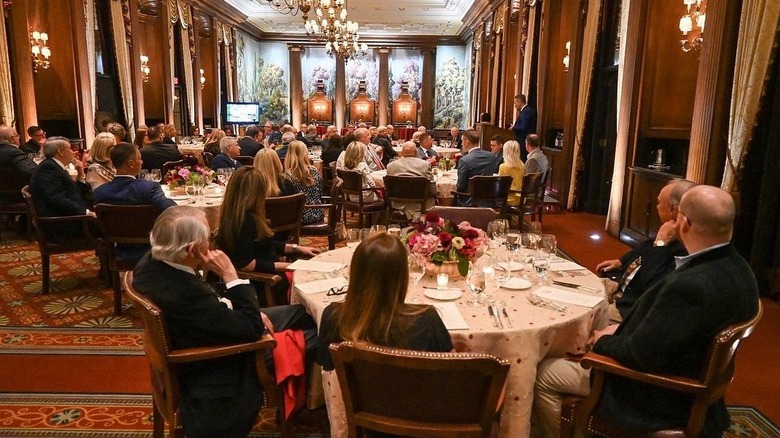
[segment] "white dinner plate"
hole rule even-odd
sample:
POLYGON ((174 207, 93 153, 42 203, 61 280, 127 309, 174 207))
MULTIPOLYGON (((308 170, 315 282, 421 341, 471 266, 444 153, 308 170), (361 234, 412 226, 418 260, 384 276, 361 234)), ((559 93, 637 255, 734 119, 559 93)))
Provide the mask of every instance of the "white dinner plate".
POLYGON ((212 193, 210 194, 206 194, 205 197, 210 198, 222 198, 224 195, 224 193, 212 193))
POLYGON ((515 290, 521 290, 530 288, 534 284, 529 281, 525 279, 517 277, 512 277, 501 286, 503 288, 515 290))
POLYGON ((462 291, 459 289, 446 289, 424 288, 424 296, 437 300, 442 300, 442 301, 458 299, 462 296, 462 291))
MULTIPOLYGON (((524 270, 525 268, 525 264, 521 262, 517 262, 513 261, 509 263, 509 268, 513 271, 517 271, 524 270)), ((507 270, 507 262, 502 262, 497 264, 497 267, 502 270, 505 271, 507 270)))
POLYGON ((168 195, 168 198, 174 200, 185 200, 190 198, 190 196, 186 195, 180 195, 170 194, 172 195, 168 195))

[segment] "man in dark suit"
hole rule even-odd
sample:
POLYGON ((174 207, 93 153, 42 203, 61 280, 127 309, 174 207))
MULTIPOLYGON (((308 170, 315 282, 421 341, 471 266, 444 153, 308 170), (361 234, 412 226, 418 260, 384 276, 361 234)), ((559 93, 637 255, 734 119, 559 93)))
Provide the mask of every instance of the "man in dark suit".
POLYGON ((211 169, 216 170, 221 168, 238 169, 242 164, 235 159, 239 156, 241 150, 236 138, 232 137, 223 137, 219 144, 221 153, 214 158, 211 163, 211 169))
MULTIPOLYGON (((458 160, 457 167, 458 171, 457 184, 457 191, 465 193, 468 192, 469 179, 474 176, 479 175, 492 175, 497 172, 498 166, 496 158, 491 152, 481 149, 479 145, 479 138, 475 131, 469 130, 462 135, 462 150, 465 155, 458 160)), ((462 197, 458 199, 461 206, 469 206, 471 199, 462 197)))
MULTIPOLYGON (((329 125, 326 130, 325 134, 320 142, 320 146, 324 152, 329 146, 330 138, 338 134, 338 128, 334 125, 329 125)), ((346 148, 346 145, 343 146, 346 148)))
POLYGON ((263 146, 259 141, 260 131, 256 125, 249 125, 245 131, 245 136, 238 140, 238 144, 240 147, 240 155, 254 157, 263 146))
POLYGON ((417 150, 418 158, 429 160, 433 158, 437 157, 438 154, 432 149, 433 144, 433 140, 430 134, 426 132, 422 132, 418 137, 419 146, 417 150))
MULTIPOLYGON (((157 220, 151 235, 152 250, 139 262, 134 271, 133 286, 163 310, 170 333, 173 348, 177 349, 257 341, 266 330, 271 332, 289 329, 304 330, 307 354, 316 352, 316 329, 314 322, 301 305, 275 307, 260 309, 254 287, 246 280, 239 279, 230 259, 222 252, 209 250, 209 226, 203 211, 194 207, 178 206, 165 210, 157 220), (197 274, 198 269, 207 269, 220 277, 226 286, 225 298, 220 298, 197 274)), ((264 397, 256 374, 254 355, 249 353, 239 355, 179 365, 181 422, 187 437, 246 437, 255 422, 264 397)), ((269 356, 267 363, 274 364, 269 356)))
MULTIPOLYGON (((80 160, 76 159, 67 138, 61 137, 49 137, 44 146, 44 154, 46 158, 34 172, 30 181, 30 191, 35 200, 39 216, 44 217, 85 215, 83 214, 95 215, 88 209, 89 205, 87 199, 90 192, 90 186, 85 181, 85 177, 80 160)), ((62 242, 70 238, 83 237, 82 226, 78 223, 50 224, 44 229, 49 239, 62 242)))
MULTIPOLYGON (((116 170, 114 179, 98 187, 93 193, 93 200, 95 204, 101 203, 121 205, 154 205, 161 211, 177 205, 174 201, 166 197, 161 188, 159 183, 144 179, 136 178, 142 167, 142 157, 140 152, 134 145, 127 143, 119 143, 111 149, 111 160, 116 170)), ((149 245, 124 245, 117 248, 117 255, 124 259, 137 262, 149 249, 149 245)))
POLYGON ((266 145, 277 144, 282 142, 282 134, 278 126, 269 120, 265 123, 264 128, 264 133, 265 135, 264 142, 266 145))
POLYGON ((458 127, 453 126, 450 130, 450 134, 447 139, 450 143, 450 148, 456 148, 461 149, 462 145, 462 134, 458 127))
MULTIPOLYGON (((527 97, 523 94, 517 94, 514 99, 514 106, 518 111, 517 119, 511 129, 514 131, 516 141, 521 145, 525 144, 526 137, 528 134, 535 133, 536 125, 536 113, 534 109, 527 105, 527 97)), ((521 147, 521 159, 525 162, 527 158, 527 151, 524 151, 521 147)))
POLYGON ((376 137, 373 139, 373 143, 381 147, 382 149, 382 156, 381 160, 383 164, 386 168, 390 161, 397 157, 398 153, 394 150, 390 139, 387 133, 387 128, 384 126, 379 126, 376 131, 377 133, 376 137))
POLYGON ((608 276, 616 281, 615 302, 610 308, 610 319, 614 322, 620 322, 634 304, 649 287, 674 270, 674 258, 688 254, 684 247, 677 237, 675 222, 680 201, 685 192, 697 184, 687 180, 672 180, 662 188, 657 197, 657 211, 662 223, 654 239, 649 239, 625 254, 620 259, 608 260, 602 262, 596 267, 600 274, 608 276))
MULTIPOLYGON (((758 288, 750 267, 730 243, 735 213, 735 203, 727 192, 713 186, 696 186, 683 195, 676 220, 677 235, 690 255, 676 258, 674 271, 646 291, 627 314, 622 323, 594 332, 590 341, 594 352, 610 357, 627 366, 645 372, 668 374, 695 378, 701 374, 709 344, 716 333, 731 325, 747 321, 756 314, 758 306, 758 288)), ((691 395, 611 375, 606 375, 598 410, 621 427, 633 431, 650 431, 685 427, 693 400, 691 395)), ((561 393, 588 394, 590 373, 568 359, 548 359, 539 364, 534 404, 542 424, 550 436, 556 436, 560 418, 561 393)), ((729 416, 722 398, 711 405, 706 414, 704 437, 720 437, 729 423, 729 416)))
POLYGON ((156 126, 148 127, 147 136, 150 143, 141 149, 141 153, 143 160, 143 169, 149 170, 156 169, 162 169, 162 165, 167 162, 181 160, 181 156, 176 145, 174 144, 163 143, 161 130, 156 126))
POLYGON ((43 129, 34 125, 27 128, 27 132, 30 139, 22 145, 21 144, 20 148, 25 154, 29 154, 34 153, 42 156, 43 146, 46 140, 46 134, 43 129))
POLYGON ((491 152, 496 156, 499 167, 504 162, 503 153, 503 146, 504 142, 503 138, 499 135, 495 135, 490 138, 490 144, 491 152))
POLYGON ((37 166, 33 161, 29 159, 26 153, 19 149, 19 135, 13 127, 2 125, 0 128, 0 166, 6 168, 13 169, 16 174, 25 181, 29 181, 37 166))

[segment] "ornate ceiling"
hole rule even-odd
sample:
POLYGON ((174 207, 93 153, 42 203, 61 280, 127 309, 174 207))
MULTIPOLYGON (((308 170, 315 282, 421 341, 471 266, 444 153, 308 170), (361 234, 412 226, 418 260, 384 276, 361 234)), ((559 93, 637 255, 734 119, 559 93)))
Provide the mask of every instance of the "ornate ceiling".
MULTIPOLYGON (((416 35, 457 36, 463 25, 463 17, 474 2, 470 0, 397 0, 388 1, 376 0, 347 0, 348 19, 359 23, 361 36, 416 35)), ((304 21, 300 13, 296 16, 283 15, 269 6, 267 0, 223 0, 248 17, 248 22, 262 31, 269 33, 291 33, 305 34, 304 21)))

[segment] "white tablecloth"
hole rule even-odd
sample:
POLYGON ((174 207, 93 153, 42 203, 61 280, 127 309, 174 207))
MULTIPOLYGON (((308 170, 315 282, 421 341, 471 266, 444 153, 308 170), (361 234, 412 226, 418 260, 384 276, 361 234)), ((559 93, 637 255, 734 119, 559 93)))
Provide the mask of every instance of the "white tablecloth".
POLYGON ((205 212, 211 230, 218 230, 221 213, 221 206, 224 194, 224 188, 213 185, 206 189, 205 195, 192 197, 180 194, 171 194, 168 190, 166 185, 162 185, 163 190, 167 197, 174 200, 179 205, 189 205, 200 209, 205 212))
MULTIPOLYGON (((497 290, 493 281, 487 292, 499 301, 504 301, 514 328, 494 328, 486 307, 472 308, 465 305, 470 296, 462 279, 455 281, 450 280, 450 285, 464 290, 463 296, 455 301, 470 329, 450 331, 456 350, 495 354, 511 362, 506 399, 501 419, 500 437, 527 437, 530 433, 530 421, 534 385, 538 362, 547 357, 564 356, 568 352, 576 354, 583 352, 592 329, 603 327, 608 320, 606 299, 592 309, 570 305, 565 313, 532 306, 526 298, 535 287, 527 290, 497 290)), ((332 437, 346 437, 346 419, 337 380, 334 372, 323 372, 323 383, 328 406, 332 437)), ((305 295, 294 286, 291 301, 303 304, 319 325, 323 311, 327 304, 323 300, 325 293, 305 295)), ((316 260, 338 262, 348 264, 352 253, 347 247, 317 255, 316 260)), ((415 292, 410 284, 409 301, 436 302, 422 295, 422 285, 436 286, 435 277, 424 276, 415 292)), ((590 274, 572 278, 566 277, 567 281, 604 290, 600 281, 595 275, 590 274)), ((295 271, 294 284, 324 278, 325 274, 303 271, 295 271)), ((531 280, 534 274, 527 270, 522 273, 531 280)), ((556 274, 550 273, 552 279, 556 274)))
MULTIPOLYGON (((448 172, 444 174, 438 174, 434 177, 436 184, 436 197, 440 199, 449 198, 453 198, 452 191, 455 190, 457 183, 457 173, 448 172)), ((386 170, 371 171, 371 175, 377 188, 384 188, 384 178, 387 174, 386 170)))

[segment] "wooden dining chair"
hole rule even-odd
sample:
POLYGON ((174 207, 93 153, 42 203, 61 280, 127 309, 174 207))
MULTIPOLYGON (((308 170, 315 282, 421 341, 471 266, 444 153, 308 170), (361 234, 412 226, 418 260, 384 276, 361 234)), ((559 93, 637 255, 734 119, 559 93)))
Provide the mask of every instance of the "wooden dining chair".
POLYGON ((510 221, 510 226, 513 217, 517 217, 518 221, 518 227, 522 227, 524 222, 523 219, 526 215, 531 215, 531 221, 536 221, 537 214, 541 207, 543 202, 539 197, 540 190, 543 181, 541 172, 524 174, 522 187, 520 191, 511 190, 510 193, 518 194, 520 198, 519 204, 515 206, 509 205, 506 206, 505 212, 510 221))
POLYGON ((580 365, 586 369, 591 369, 591 389, 587 398, 572 396, 564 399, 561 414, 561 437, 574 437, 576 432, 615 437, 652 437, 656 438, 675 437, 702 437, 707 411, 711 405, 725 396, 726 389, 733 379, 736 352, 741 341, 752 333, 762 316, 762 306, 759 301, 757 313, 751 320, 725 328, 713 337, 700 373, 696 378, 641 372, 630 368, 609 357, 590 352, 581 359, 580 365), (687 423, 683 429, 639 432, 623 430, 619 427, 606 415, 600 415, 597 408, 604 382, 605 373, 659 387, 690 394, 693 402, 687 423))
POLYGON ((202 156, 203 156, 204 165, 209 168, 211 168, 211 164, 215 156, 211 153, 206 151, 204 151, 202 156))
POLYGON ((24 198, 29 216, 34 228, 41 258, 42 270, 42 293, 47 295, 50 291, 50 259, 51 255, 61 254, 91 250, 95 250, 103 266, 105 257, 98 240, 94 234, 95 218, 89 215, 83 215, 48 217, 39 217, 36 201, 31 193, 28 185, 20 190, 24 198), (77 236, 72 236, 67 240, 60 242, 51 240, 47 234, 47 227, 60 227, 70 225, 80 230, 81 235, 77 236))
POLYGON ((490 437, 502 410, 509 367, 509 362, 491 355, 474 353, 437 353, 390 348, 364 343, 343 342, 329 346, 346 409, 349 438, 361 437, 364 430, 414 437, 490 437))
POLYGON ((122 313, 120 271, 131 271, 135 268, 136 260, 128 260, 117 255, 116 245, 141 245, 150 246, 149 235, 160 212, 156 205, 118 205, 101 203, 94 206, 98 224, 101 234, 101 242, 106 253, 109 269, 111 273, 111 282, 114 294, 114 314, 122 313))
POLYGON ((247 165, 252 166, 254 163, 254 157, 250 156, 238 156, 237 155, 236 160, 237 161, 243 165, 247 165))
POLYGON ((288 235, 288 240, 297 244, 300 238, 300 234, 305 206, 305 196, 302 192, 292 195, 266 198, 265 203, 266 216, 270 226, 275 235, 288 235))
POLYGON ((496 211, 491 208, 467 207, 441 206, 435 206, 427 211, 437 213, 442 218, 458 224, 463 221, 468 221, 474 227, 486 230, 489 222, 497 219, 499 215, 496 211))
MULTIPOLYGON (((22 188, 28 184, 29 178, 24 177, 14 169, 4 166, 0 166, 0 217, 11 216, 12 219, 18 215, 24 216, 25 230, 29 241, 32 240, 32 223, 28 213, 24 198, 21 192, 22 188)), ((0 228, 0 235, 1 237, 2 228, 0 228)))
POLYGON ((343 202, 341 190, 342 180, 337 177, 331 183, 330 195, 327 199, 323 198, 323 203, 318 205, 306 205, 305 209, 314 209, 318 208, 327 209, 327 215, 324 220, 316 223, 301 225, 300 236, 327 236, 329 250, 335 249, 337 239, 338 227, 341 220, 341 215, 343 202))
POLYGON ((505 207, 512 181, 512 177, 507 175, 503 176, 488 176, 478 175, 470 178, 467 193, 456 191, 452 191, 456 204, 461 199, 470 199, 469 206, 480 207, 487 207, 495 209, 502 217, 505 213, 505 207))
POLYGON ((173 349, 170 334, 163 311, 147 297, 134 289, 132 284, 133 275, 132 271, 125 273, 123 284, 128 296, 137 306, 143 322, 143 343, 145 354, 149 363, 152 393, 153 415, 153 437, 162 438, 165 434, 165 423, 168 422, 168 437, 185 437, 179 421, 179 412, 180 388, 177 365, 254 352, 258 378, 265 393, 265 407, 275 409, 276 421, 280 425, 282 437, 292 437, 291 428, 284 418, 284 401, 272 373, 268 368, 265 360, 267 352, 276 348, 276 342, 272 336, 266 333, 259 341, 237 344, 219 345, 181 349, 173 349))
POLYGON ((387 220, 390 222, 396 222, 407 224, 411 221, 425 214, 428 206, 432 206, 435 198, 435 194, 432 185, 431 181, 424 177, 400 176, 392 176, 388 175, 384 177, 385 193, 385 200, 387 212, 387 220), (410 204, 413 208, 409 208, 410 204))
POLYGON ((366 196, 370 193, 375 193, 378 198, 381 191, 375 188, 363 188, 363 177, 360 172, 343 169, 337 169, 337 176, 342 179, 343 207, 344 214, 351 212, 357 213, 358 217, 358 228, 363 228, 363 218, 368 218, 369 225, 373 224, 373 218, 379 216, 385 209, 385 202, 381 198, 373 201, 367 201, 366 196))

